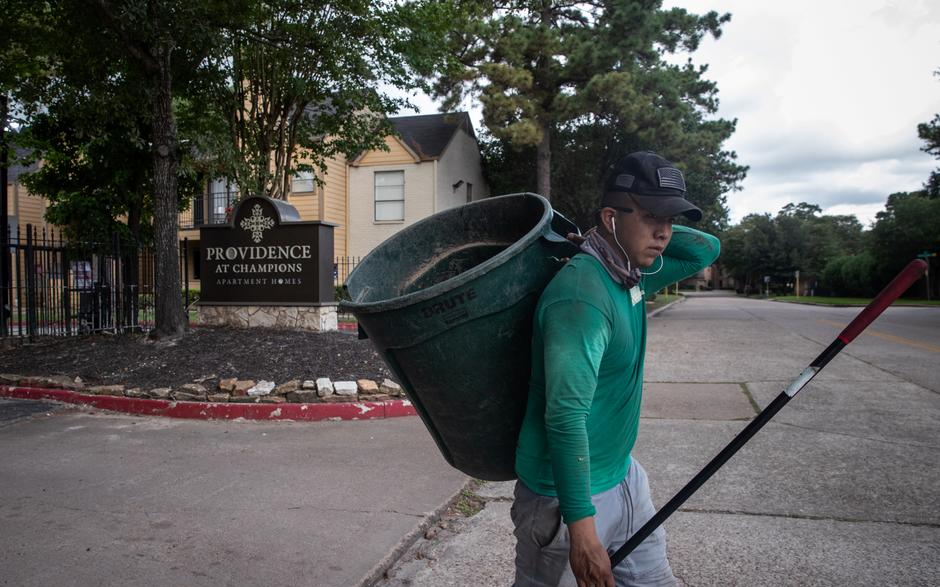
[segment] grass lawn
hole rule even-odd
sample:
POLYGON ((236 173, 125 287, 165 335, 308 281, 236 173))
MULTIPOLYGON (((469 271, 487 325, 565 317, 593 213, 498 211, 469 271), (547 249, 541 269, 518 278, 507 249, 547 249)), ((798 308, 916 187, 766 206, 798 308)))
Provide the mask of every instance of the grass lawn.
POLYGON ((646 307, 648 313, 675 301, 683 296, 679 295, 671 294, 657 294, 655 301, 651 302, 647 302, 646 307))
MULTIPOLYGON (((772 297, 773 300, 785 302, 831 305, 864 306, 871 302, 871 298, 837 297, 811 296, 780 296, 772 297)), ((923 305, 940 306, 940 300, 932 300, 928 302, 922 299, 898 299, 892 305, 923 305)))

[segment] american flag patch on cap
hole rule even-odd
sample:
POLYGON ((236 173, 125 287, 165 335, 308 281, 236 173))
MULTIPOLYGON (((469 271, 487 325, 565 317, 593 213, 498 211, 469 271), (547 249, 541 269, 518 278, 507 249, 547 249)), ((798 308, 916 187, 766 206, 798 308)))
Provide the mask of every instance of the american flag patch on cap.
POLYGON ((683 176, 680 170, 672 167, 662 167, 657 169, 657 173, 659 181, 660 187, 677 189, 682 191, 686 191, 686 187, 683 176))

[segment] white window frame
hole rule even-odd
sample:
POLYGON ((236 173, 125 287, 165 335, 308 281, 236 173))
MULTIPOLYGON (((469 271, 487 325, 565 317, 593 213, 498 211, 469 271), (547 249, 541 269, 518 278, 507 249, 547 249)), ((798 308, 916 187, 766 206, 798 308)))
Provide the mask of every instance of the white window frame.
POLYGON ((291 185, 291 194, 305 194, 314 192, 316 188, 315 175, 314 170, 304 171, 299 170, 294 172, 291 185))
POLYGON ((374 171, 374 180, 373 219, 375 223, 397 223, 404 222, 405 216, 405 174, 404 170, 374 171), (390 214, 386 211, 394 208, 399 208, 401 213, 395 214, 390 214), (400 183, 392 182, 394 176, 400 177, 400 183), (390 204, 400 203, 400 207, 390 205, 390 204), (380 209, 385 210, 380 215, 380 209))

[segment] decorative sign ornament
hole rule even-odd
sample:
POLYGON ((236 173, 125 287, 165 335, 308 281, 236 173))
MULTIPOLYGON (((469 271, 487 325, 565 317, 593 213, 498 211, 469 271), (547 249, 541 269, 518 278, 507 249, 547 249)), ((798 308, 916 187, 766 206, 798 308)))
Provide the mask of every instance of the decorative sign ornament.
POLYGON ((265 217, 259 204, 255 204, 252 209, 251 216, 243 218, 240 225, 245 230, 251 232, 252 242, 261 243, 263 236, 263 231, 272 228, 276 222, 272 218, 265 217))

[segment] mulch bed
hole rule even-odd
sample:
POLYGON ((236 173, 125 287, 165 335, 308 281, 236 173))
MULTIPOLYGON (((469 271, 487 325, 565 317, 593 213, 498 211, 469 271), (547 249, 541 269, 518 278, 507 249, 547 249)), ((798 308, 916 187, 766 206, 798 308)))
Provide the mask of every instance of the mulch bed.
POLYGON ((29 376, 56 376, 80 377, 86 385, 106 385, 119 384, 146 389, 178 386, 200 380, 208 387, 216 384, 220 378, 231 378, 272 381, 280 383, 295 379, 304 380, 328 377, 333 381, 366 378, 380 382, 391 374, 368 340, 358 340, 355 334, 337 332, 321 333, 275 328, 239 329, 203 326, 195 328, 176 340, 154 341, 143 335, 98 335, 47 340, 0 351, 0 372, 29 376))

